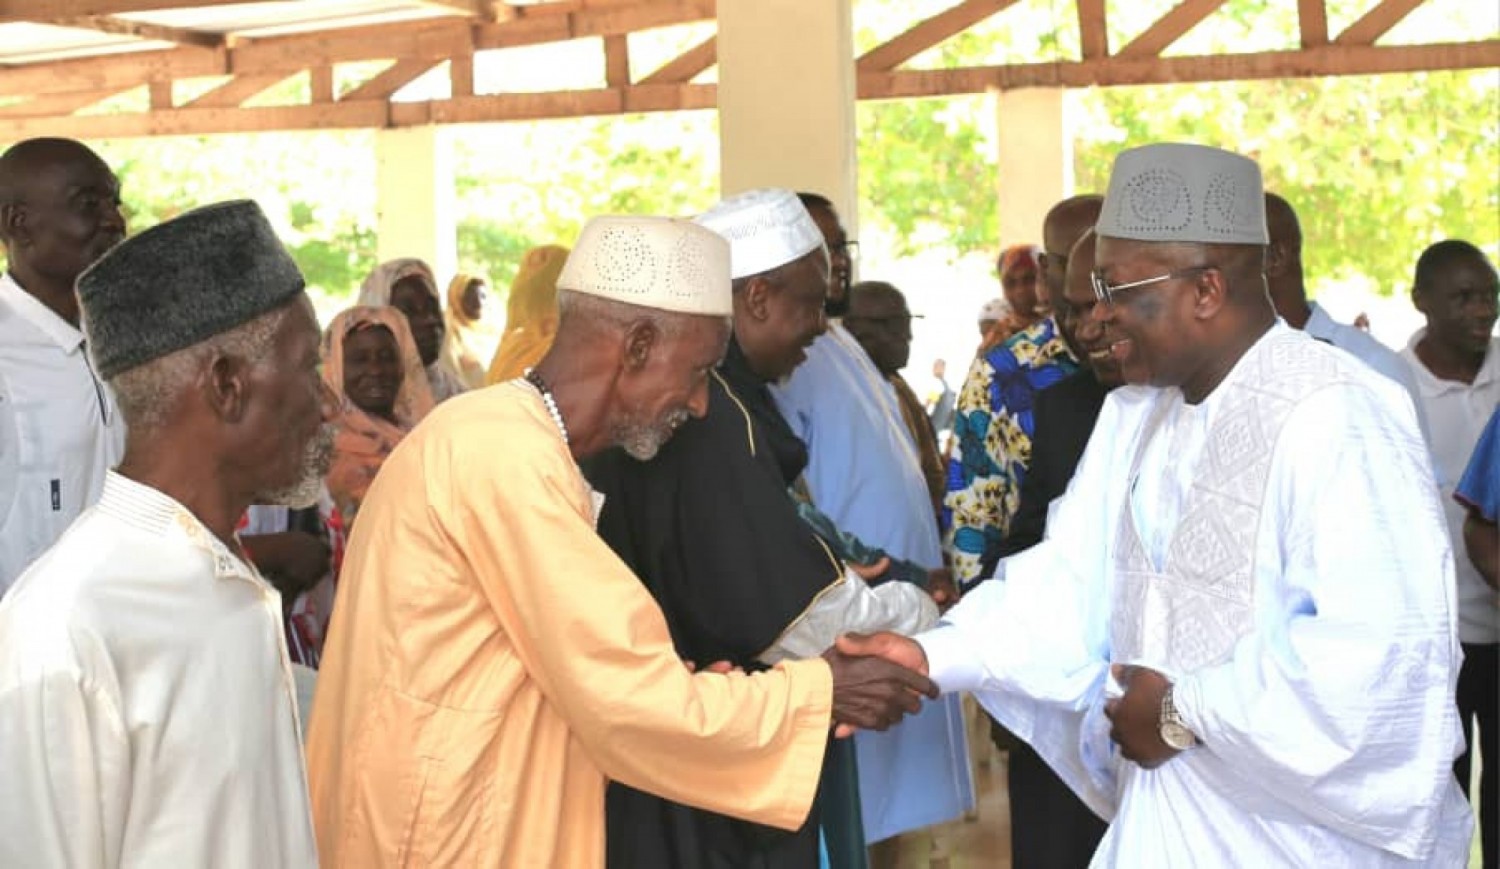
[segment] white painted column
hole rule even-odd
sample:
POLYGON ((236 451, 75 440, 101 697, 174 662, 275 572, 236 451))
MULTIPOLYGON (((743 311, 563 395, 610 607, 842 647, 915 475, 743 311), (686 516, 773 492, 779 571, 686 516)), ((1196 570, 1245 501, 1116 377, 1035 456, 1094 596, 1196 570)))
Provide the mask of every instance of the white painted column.
POLYGON ((855 140, 855 80, 850 0, 719 0, 717 49, 722 193, 727 195, 758 187, 773 186, 821 193, 833 202, 853 238, 857 228, 857 174, 855 140))
POLYGON ((1060 200, 1072 194, 1074 187, 1074 155, 1065 88, 1027 88, 998 91, 996 100, 998 115, 998 193, 1000 246, 1042 242, 1042 224, 1048 210, 1060 200))
POLYGON ((457 269, 456 202, 452 148, 447 132, 436 126, 384 129, 376 132, 377 177, 377 255, 380 262, 399 257, 419 257, 432 266, 441 291, 457 269))

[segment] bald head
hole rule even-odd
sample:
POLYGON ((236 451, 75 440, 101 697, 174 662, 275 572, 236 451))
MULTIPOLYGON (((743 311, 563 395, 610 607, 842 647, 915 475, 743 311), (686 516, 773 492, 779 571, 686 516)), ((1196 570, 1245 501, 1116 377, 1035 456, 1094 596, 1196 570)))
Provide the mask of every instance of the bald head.
POLYGON ((25 199, 28 192, 40 179, 59 169, 74 166, 90 166, 108 171, 108 167, 98 155, 81 142, 62 138, 36 138, 19 142, 0 155, 0 203, 8 204, 25 199))
POLYGON ((1301 259, 1302 238, 1300 224, 1295 211, 1288 201, 1275 193, 1266 192, 1265 197, 1266 218, 1269 240, 1266 255, 1265 271, 1269 293, 1278 315, 1295 328, 1303 328, 1311 314, 1306 295, 1301 259))
POLYGON ((78 323, 78 310, 73 288, 76 277, 124 237, 125 221, 120 211, 119 182, 102 159, 85 145, 69 139, 45 138, 22 141, 0 156, 0 237, 7 249, 10 272, 20 286, 68 322, 78 323))
POLYGON ((1053 311, 1061 310, 1066 286, 1066 276, 1069 252, 1082 236, 1097 222, 1104 199, 1096 194, 1084 194, 1064 199, 1053 206, 1044 219, 1043 230, 1043 252, 1041 258, 1042 274, 1053 311))

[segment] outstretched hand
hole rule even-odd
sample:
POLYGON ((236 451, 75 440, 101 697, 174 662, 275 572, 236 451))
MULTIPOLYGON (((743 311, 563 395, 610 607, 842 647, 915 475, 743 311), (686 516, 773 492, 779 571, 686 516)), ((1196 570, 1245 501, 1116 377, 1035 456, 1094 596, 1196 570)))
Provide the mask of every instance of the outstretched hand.
POLYGON ((899 721, 904 714, 920 711, 919 693, 931 698, 938 697, 938 687, 926 677, 927 660, 920 646, 908 638, 888 632, 870 635, 851 633, 841 635, 833 648, 823 654, 834 672, 834 703, 835 737, 846 738, 859 729, 884 730, 899 721))
POLYGON ((1104 713, 1113 725, 1109 737, 1120 747, 1121 755, 1147 769, 1157 768, 1179 752, 1163 742, 1160 729, 1162 700, 1170 684, 1164 675, 1148 668, 1116 664, 1111 667, 1112 674, 1124 689, 1124 695, 1105 702, 1104 713))

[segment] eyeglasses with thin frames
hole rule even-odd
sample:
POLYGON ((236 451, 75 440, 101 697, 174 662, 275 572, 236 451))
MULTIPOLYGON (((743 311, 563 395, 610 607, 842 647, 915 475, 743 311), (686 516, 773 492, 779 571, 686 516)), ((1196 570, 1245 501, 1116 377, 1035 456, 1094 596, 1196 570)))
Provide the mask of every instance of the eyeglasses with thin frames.
POLYGON ((1118 284, 1110 284, 1103 275, 1102 270, 1096 270, 1090 273, 1090 280, 1097 302, 1112 306, 1115 295, 1121 292, 1191 276, 1218 268, 1210 263, 1178 270, 1150 278, 1118 284))
POLYGON ((841 253, 851 261, 859 261, 859 241, 850 239, 838 244, 829 247, 829 251, 830 255, 836 255, 841 253))

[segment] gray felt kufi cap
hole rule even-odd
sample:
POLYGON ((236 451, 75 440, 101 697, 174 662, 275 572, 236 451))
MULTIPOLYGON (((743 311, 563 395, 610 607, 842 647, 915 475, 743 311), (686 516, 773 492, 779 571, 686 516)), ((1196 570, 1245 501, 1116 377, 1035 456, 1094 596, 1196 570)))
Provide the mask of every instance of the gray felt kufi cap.
POLYGON ((1193 144, 1165 143, 1144 146, 1121 152, 1114 163, 1096 231, 1098 236, 1152 242, 1264 245, 1269 243, 1265 217, 1263 183, 1257 162, 1226 150, 1193 144))
POLYGON ((105 379, 221 334, 285 304, 304 290, 305 280, 256 202, 241 199, 192 210, 124 240, 77 278, 77 291, 89 346, 100 376, 105 379))

